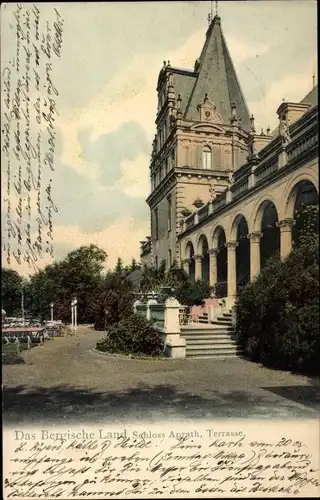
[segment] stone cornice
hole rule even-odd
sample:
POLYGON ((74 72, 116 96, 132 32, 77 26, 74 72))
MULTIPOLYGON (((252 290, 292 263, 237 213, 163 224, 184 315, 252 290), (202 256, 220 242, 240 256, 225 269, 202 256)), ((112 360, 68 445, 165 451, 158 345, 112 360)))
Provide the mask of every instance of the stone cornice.
POLYGON ((210 170, 206 169, 194 168, 189 166, 185 166, 183 167, 175 167, 174 170, 178 175, 185 176, 191 175, 192 176, 198 177, 199 175, 202 177, 219 177, 223 178, 228 179, 229 175, 229 172, 222 171, 218 170, 210 170))

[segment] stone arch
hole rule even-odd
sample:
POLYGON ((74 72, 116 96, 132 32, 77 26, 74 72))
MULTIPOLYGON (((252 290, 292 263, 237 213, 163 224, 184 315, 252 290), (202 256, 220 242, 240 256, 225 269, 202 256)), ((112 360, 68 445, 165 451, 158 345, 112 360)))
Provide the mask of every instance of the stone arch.
POLYGON ((285 195, 285 208, 284 212, 285 214, 285 218, 294 219, 296 208, 297 210, 297 202, 299 204, 304 203, 305 205, 312 204, 318 204, 319 200, 319 196, 317 188, 313 181, 307 178, 307 176, 300 176, 300 179, 296 179, 296 182, 290 184, 285 195))
POLYGON ((227 249, 226 242, 227 244, 226 234, 224 228, 220 224, 215 227, 213 234, 212 240, 213 244, 213 248, 217 249, 217 275, 216 288, 215 292, 217 297, 227 297, 228 263, 227 249))
POLYGON ((212 235, 212 248, 216 249, 217 247, 218 249, 218 241, 220 233, 223 233, 225 236, 226 238, 226 232, 222 224, 218 222, 215 226, 212 235))
POLYGON ((262 269, 268 260, 272 257, 280 256, 280 237, 279 220, 277 208, 274 202, 269 199, 262 202, 258 209, 260 224, 258 230, 262 235, 260 242, 260 263, 262 269))
POLYGON ((278 214, 279 213, 277 203, 274 197, 269 193, 259 199, 256 203, 253 209, 251 217, 251 220, 253 220, 253 225, 252 223, 253 231, 257 232, 261 231, 261 223, 264 212, 265 209, 268 204, 271 203, 276 207, 277 213, 278 214))
POLYGON ((250 280, 250 242, 248 238, 249 232, 249 228, 247 220, 241 213, 238 213, 234 219, 231 228, 231 241, 236 241, 237 244, 236 249, 236 282, 238 288, 247 284, 250 280))
POLYGON ((192 241, 193 240, 188 240, 185 245, 184 258, 191 258, 191 256, 195 254, 194 249, 194 245, 192 241))
POLYGON ((209 281, 209 245, 208 240, 206 235, 202 233, 198 239, 197 248, 197 254, 202 256, 201 257, 201 278, 204 280, 209 281))
POLYGON ((185 250, 185 255, 189 262, 188 263, 188 274, 193 280, 195 276, 195 255, 193 241, 189 240, 186 245, 185 250))
MULTIPOLYGON (((294 222, 292 229, 292 245, 296 247, 299 246, 299 237, 304 226, 304 220, 296 216, 303 206, 314 205, 318 206, 319 202, 319 195, 314 183, 308 179, 301 179, 292 186, 291 184, 291 190, 285 202, 285 212, 288 219, 292 219, 294 222)), ((316 221, 315 226, 318 227, 318 221, 316 221)))

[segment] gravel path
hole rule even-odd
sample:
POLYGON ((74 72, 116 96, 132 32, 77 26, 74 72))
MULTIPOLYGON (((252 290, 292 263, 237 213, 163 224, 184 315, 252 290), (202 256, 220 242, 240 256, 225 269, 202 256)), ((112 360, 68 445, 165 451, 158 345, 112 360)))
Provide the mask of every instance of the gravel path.
POLYGON ((61 337, 48 341, 42 346, 37 347, 23 353, 26 364, 21 365, 3 366, 4 404, 4 423, 8 425, 48 422, 62 423, 89 422, 95 423, 115 422, 119 423, 136 420, 156 421, 160 420, 240 418, 319 418, 319 381, 285 372, 267 369, 239 358, 226 360, 213 359, 193 360, 134 360, 102 355, 92 350, 103 334, 81 326, 74 337, 61 337))

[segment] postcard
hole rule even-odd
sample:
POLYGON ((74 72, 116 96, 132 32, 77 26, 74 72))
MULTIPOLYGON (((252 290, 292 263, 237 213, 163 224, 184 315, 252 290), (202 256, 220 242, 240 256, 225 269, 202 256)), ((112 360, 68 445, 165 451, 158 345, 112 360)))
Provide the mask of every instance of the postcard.
POLYGON ((316 1, 263 1, 82 2, 2 3, 1 10, 2 367, 3 377, 3 486, 5 499, 44 499, 318 497, 320 492, 319 414, 318 113, 316 1))

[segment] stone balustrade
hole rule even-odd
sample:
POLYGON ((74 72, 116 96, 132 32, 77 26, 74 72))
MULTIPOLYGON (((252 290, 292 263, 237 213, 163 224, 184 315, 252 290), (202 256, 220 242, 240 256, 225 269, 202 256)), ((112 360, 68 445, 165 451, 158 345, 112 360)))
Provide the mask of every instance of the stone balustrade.
POLYGON ((277 159, 270 162, 259 165, 256 169, 254 173, 255 177, 255 181, 254 184, 258 184, 259 183, 270 176, 272 176, 274 172, 278 171, 278 157, 277 159))
POLYGON ((143 316, 147 319, 154 321, 154 326, 164 337, 164 351, 167 356, 171 358, 186 358, 186 344, 185 339, 180 336, 181 311, 182 307, 180 303, 174 298, 169 298, 163 303, 157 303, 156 299, 151 299, 144 303, 138 300, 134 304, 134 312, 143 316))
POLYGON ((243 193, 247 191, 248 191, 248 177, 244 179, 242 179, 236 183, 232 186, 231 187, 232 196, 232 200, 236 199, 238 197, 243 193))

